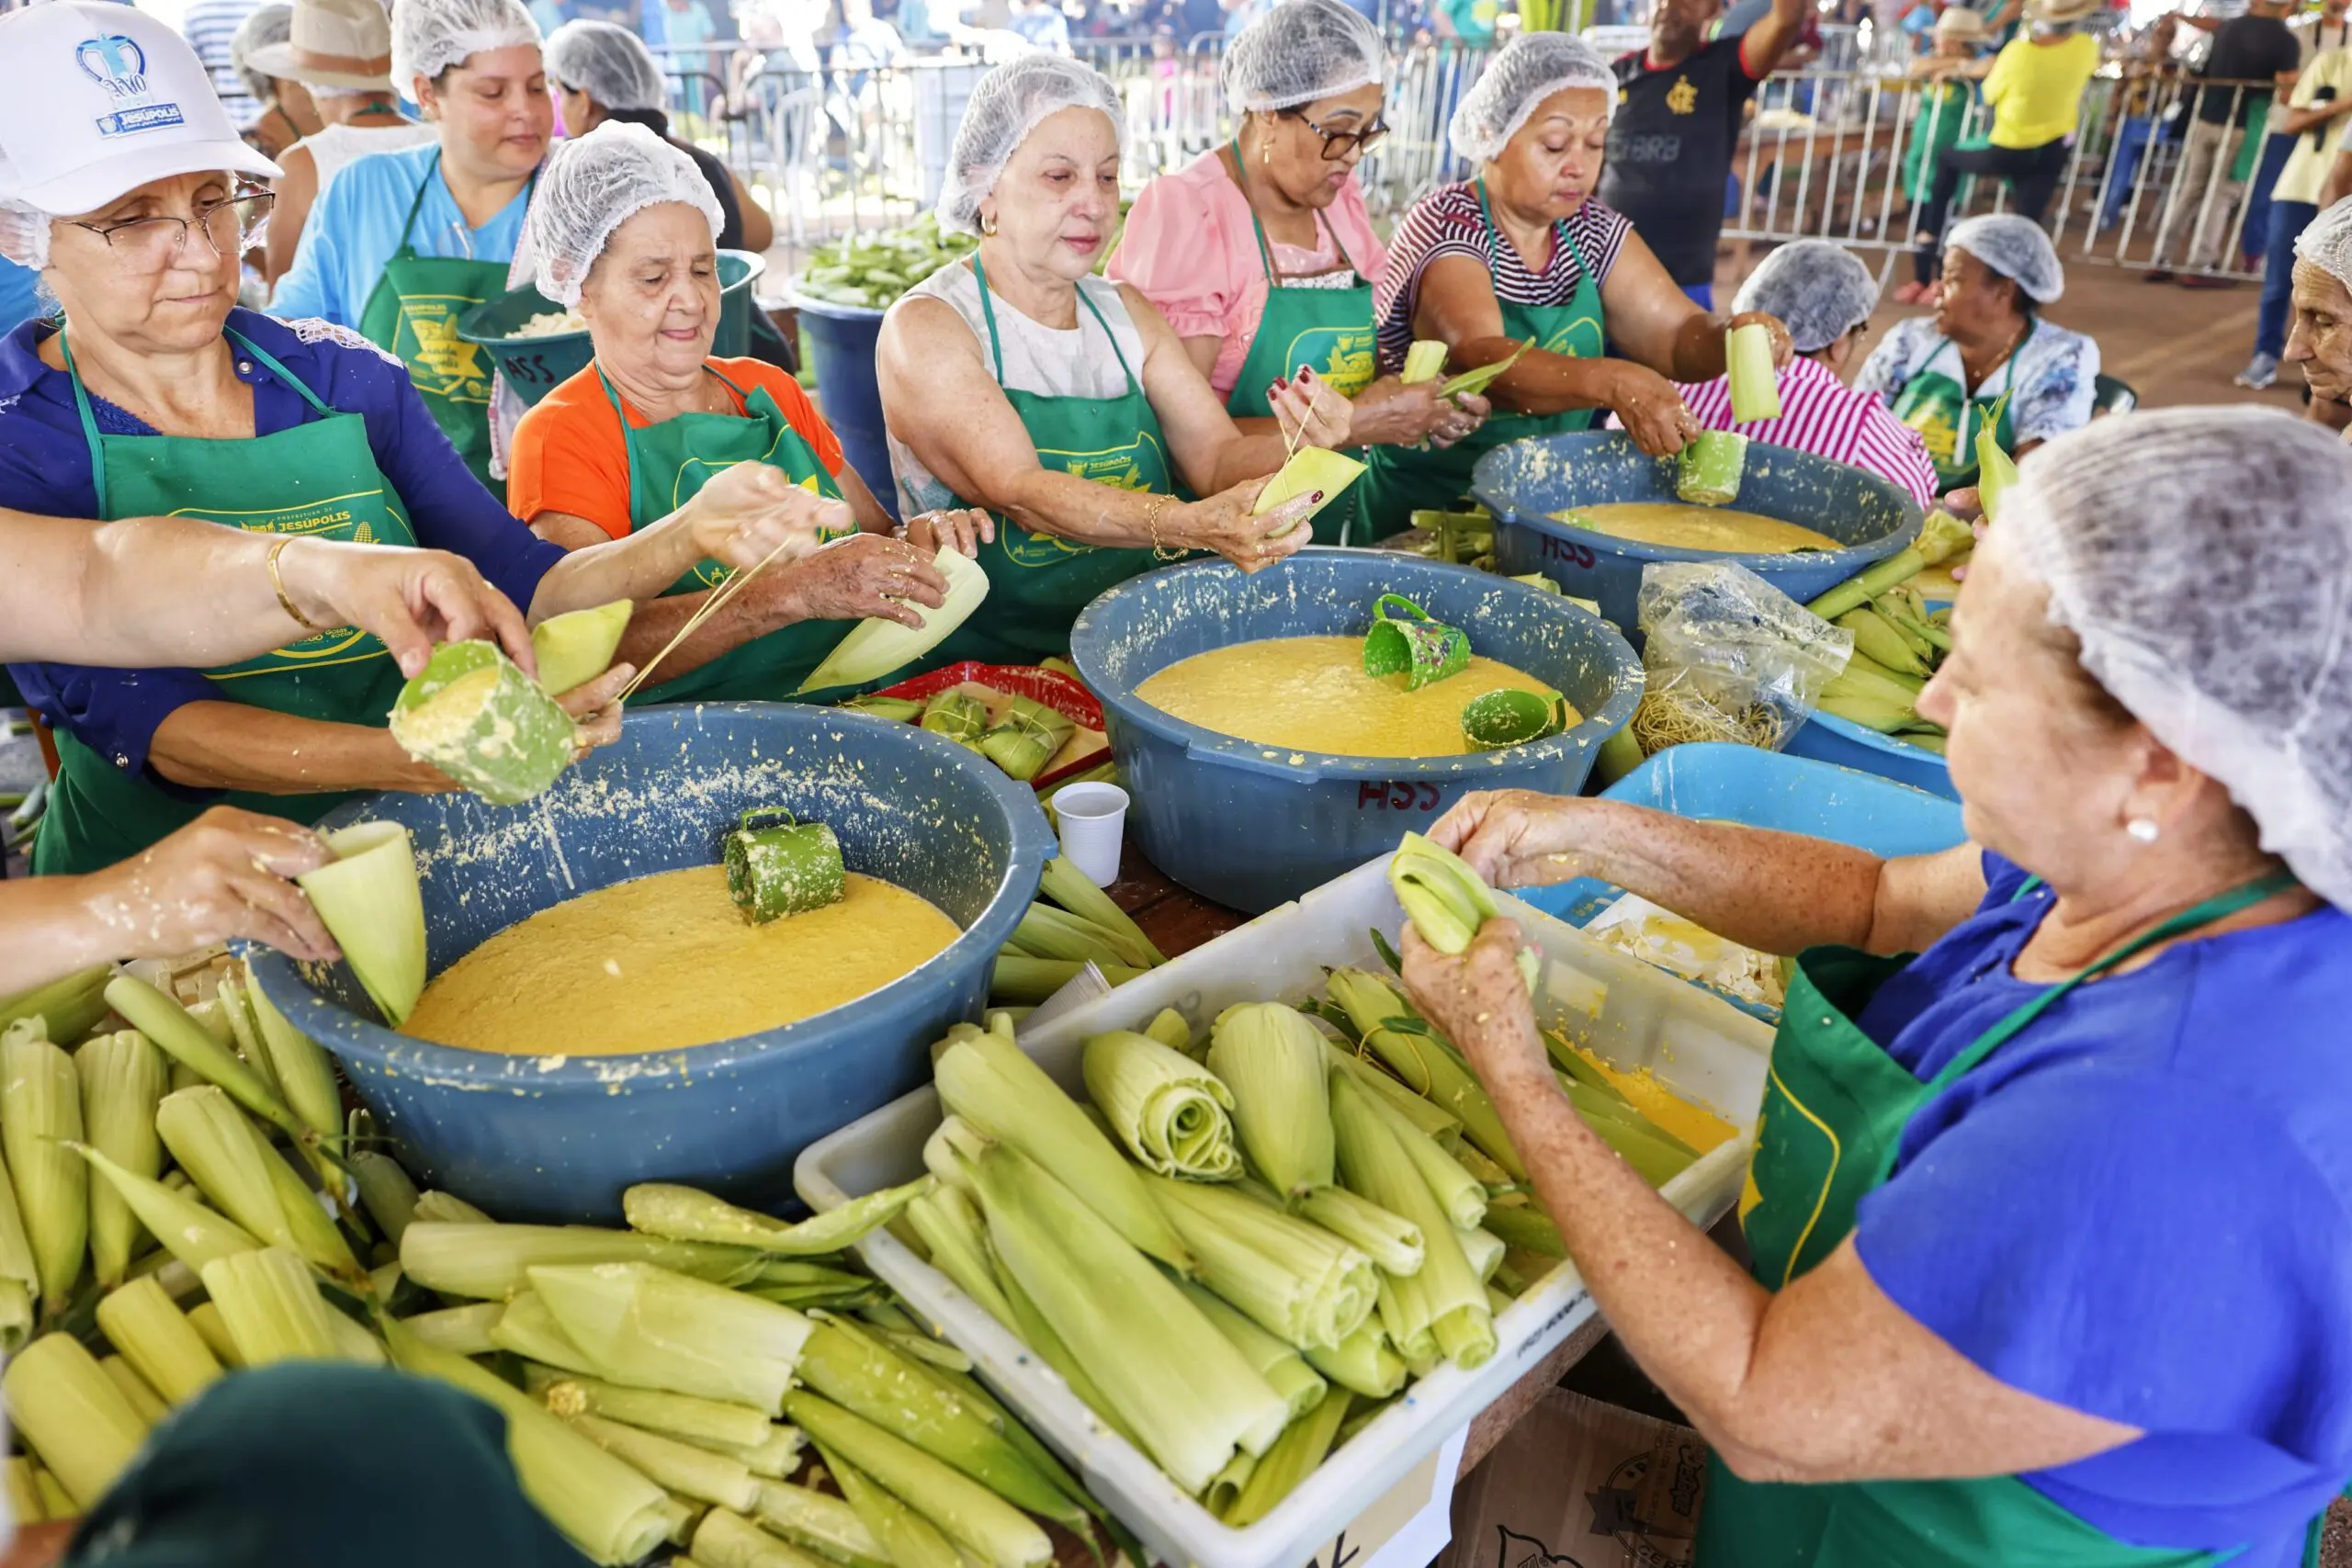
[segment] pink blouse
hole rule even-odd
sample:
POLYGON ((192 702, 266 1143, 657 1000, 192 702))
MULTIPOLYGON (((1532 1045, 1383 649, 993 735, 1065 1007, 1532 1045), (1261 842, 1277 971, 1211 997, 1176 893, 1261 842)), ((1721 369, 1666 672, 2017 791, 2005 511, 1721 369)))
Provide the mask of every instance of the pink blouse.
MULTIPOLYGON (((1262 316, 1269 288, 1250 208, 1221 152, 1213 150, 1179 173, 1156 177, 1137 195, 1107 271, 1111 278, 1132 285, 1150 299, 1180 337, 1220 336, 1224 339, 1209 378, 1218 394, 1230 395, 1262 316)), ((1373 229, 1359 184, 1351 175, 1332 204, 1318 215, 1319 254, 1277 243, 1272 245, 1277 268, 1287 276, 1306 276, 1349 265, 1369 283, 1376 283, 1386 254, 1373 229)))

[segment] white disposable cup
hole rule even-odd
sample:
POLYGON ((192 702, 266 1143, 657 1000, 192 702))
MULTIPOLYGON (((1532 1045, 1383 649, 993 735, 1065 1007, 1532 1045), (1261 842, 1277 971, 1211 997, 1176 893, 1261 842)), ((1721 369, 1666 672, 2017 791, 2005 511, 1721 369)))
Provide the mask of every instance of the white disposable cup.
POLYGON ((1052 796, 1062 852, 1096 887, 1107 886, 1118 879, 1125 818, 1130 801, 1125 790, 1109 783, 1089 782, 1067 785, 1052 796))

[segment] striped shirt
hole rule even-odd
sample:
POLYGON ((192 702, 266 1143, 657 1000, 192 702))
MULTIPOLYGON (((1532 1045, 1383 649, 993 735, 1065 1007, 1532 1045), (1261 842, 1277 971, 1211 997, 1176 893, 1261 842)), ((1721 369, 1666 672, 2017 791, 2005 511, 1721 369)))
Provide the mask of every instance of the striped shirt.
POLYGON ((1623 216, 1589 197, 1565 222, 1575 243, 1556 246, 1542 273, 1529 273, 1515 247, 1493 234, 1485 221, 1476 184, 1464 182, 1440 186, 1416 202, 1397 226, 1374 292, 1380 370, 1385 374, 1398 371, 1414 338, 1413 322, 1420 277, 1431 262, 1444 255, 1467 255, 1489 272, 1497 301, 1538 306, 1565 305, 1572 299, 1584 270, 1582 257, 1591 261, 1596 287, 1603 286, 1633 226, 1623 216))
POLYGON ((183 17, 182 33, 208 71, 217 94, 234 125, 246 126, 258 116, 262 107, 248 93, 243 79, 234 67, 230 48, 234 35, 260 0, 193 0, 183 17))
POLYGON ((1777 420, 1736 422, 1731 417, 1728 378, 1722 376, 1702 384, 1679 386, 1686 405, 1703 429, 1736 433, 1865 469, 1907 491, 1925 507, 1934 504, 1938 479, 1919 432, 1895 419, 1886 404, 1872 392, 1849 389, 1829 367, 1800 355, 1776 376, 1783 412, 1777 420))

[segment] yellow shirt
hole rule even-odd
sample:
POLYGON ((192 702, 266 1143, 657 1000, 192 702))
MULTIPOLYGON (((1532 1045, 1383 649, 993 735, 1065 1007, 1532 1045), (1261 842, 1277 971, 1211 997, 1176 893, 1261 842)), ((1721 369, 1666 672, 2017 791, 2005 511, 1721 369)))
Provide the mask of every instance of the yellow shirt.
MULTIPOLYGON (((2274 185, 2273 200, 2316 204, 2321 197, 2328 174, 2352 127, 2352 116, 2346 116, 2312 127, 2296 138, 2294 150, 2281 169, 2274 185)), ((2290 101, 2292 108, 2311 107, 2324 101, 2324 89, 2334 87, 2333 99, 2352 98, 2352 51, 2332 50, 2317 55, 2301 73, 2290 101)))
POLYGON ((1982 85, 1983 98, 1995 108, 1990 141, 1994 146, 2020 150, 2040 147, 2073 135, 2077 130, 2082 92, 2099 64, 2099 45, 2088 33, 2075 33, 2053 44, 2040 44, 2022 35, 2003 48, 1982 85))

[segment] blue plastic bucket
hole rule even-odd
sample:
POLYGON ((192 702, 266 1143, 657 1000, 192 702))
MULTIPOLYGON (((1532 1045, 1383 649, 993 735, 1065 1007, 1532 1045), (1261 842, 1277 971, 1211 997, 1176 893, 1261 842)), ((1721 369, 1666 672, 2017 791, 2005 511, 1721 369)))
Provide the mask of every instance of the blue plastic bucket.
MULTIPOLYGON (((955 744, 905 724, 808 705, 669 705, 629 712, 619 741, 588 754, 544 797, 518 807, 494 807, 469 795, 386 794, 339 807, 322 827, 381 818, 405 823, 415 836, 431 973, 437 973, 497 932, 554 904, 631 877, 719 861, 722 838, 746 807, 779 805, 835 829, 848 865, 924 896, 965 930, 945 951, 877 992, 804 1021, 720 1043, 659 1054, 542 1058, 464 1050, 417 1041, 384 1027, 346 966, 301 965, 258 949, 249 956, 263 988, 295 1024, 327 1048, 413 1171, 505 1220, 616 1222, 623 1189, 638 1181, 684 1181, 767 1211, 791 1205, 791 1166, 802 1147, 930 1079, 929 1046, 955 1021, 978 1017, 996 955, 1034 896, 1053 838, 1033 794, 955 744)), ((649 982, 692 987, 691 974, 649 982)))
POLYGON ((1628 721, 1640 692, 1639 664, 1615 629, 1555 595, 1487 573, 1387 553, 1311 547, 1278 567, 1246 576, 1224 562, 1196 562, 1157 570, 1110 589, 1080 613, 1071 635, 1072 660, 1104 707, 1108 738, 1133 802, 1127 825, 1138 846, 1165 874, 1204 897, 1254 914, 1291 899, 1392 850, 1404 830, 1423 829, 1465 792, 1518 787, 1573 795, 1582 784, 1600 742, 1628 721), (1426 759, 1359 758, 1293 751, 1235 739, 1180 720, 1136 698, 1135 686, 1180 660, 1233 642, 1298 636, 1364 634, 1380 593, 1406 594, 1439 620, 1465 629, 1476 652, 1504 661, 1555 687, 1586 717, 1565 734, 1505 750, 1426 759))
POLYGON ((1951 784, 1947 761, 1941 756, 1831 714, 1815 712, 1788 742, 1785 752, 1881 776, 1956 801, 1960 798, 1951 784))
POLYGON ((1908 492, 1864 470, 1778 446, 1751 442, 1736 509, 1800 524, 1847 545, 1836 552, 1736 556, 1641 544, 1557 522, 1550 513, 1575 507, 1611 502, 1675 501, 1676 460, 1648 457, 1623 432, 1600 430, 1534 438, 1498 447, 1479 458, 1471 491, 1495 516, 1495 550, 1501 571, 1515 576, 1541 571, 1573 595, 1599 603, 1604 617, 1632 632, 1643 567, 1653 561, 1736 560, 1802 604, 1912 542, 1923 523, 1921 510, 1908 492))
POLYGON ((797 310, 817 383, 818 400, 826 419, 839 439, 849 462, 893 519, 899 516, 899 500, 890 467, 876 367, 876 349, 884 310, 826 302, 794 293, 789 303, 797 310))

